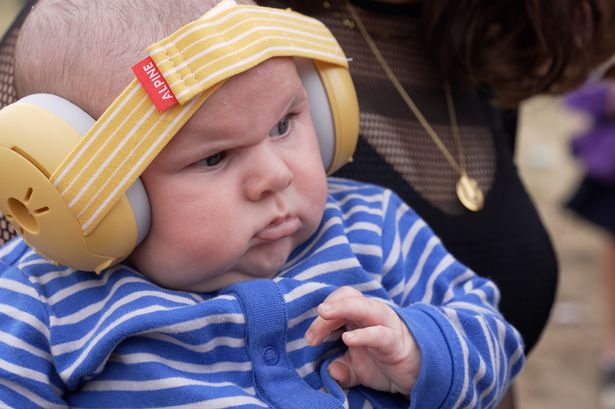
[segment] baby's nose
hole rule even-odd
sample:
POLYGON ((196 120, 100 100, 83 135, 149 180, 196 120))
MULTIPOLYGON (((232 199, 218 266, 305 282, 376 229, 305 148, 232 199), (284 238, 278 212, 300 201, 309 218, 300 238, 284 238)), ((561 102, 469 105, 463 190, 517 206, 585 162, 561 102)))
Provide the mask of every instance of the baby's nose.
POLYGON ((293 179, 293 173, 281 155, 274 147, 264 146, 259 149, 261 155, 257 158, 255 158, 247 179, 246 188, 246 194, 249 200, 254 201, 260 200, 270 194, 277 193, 287 188, 291 183, 293 179))

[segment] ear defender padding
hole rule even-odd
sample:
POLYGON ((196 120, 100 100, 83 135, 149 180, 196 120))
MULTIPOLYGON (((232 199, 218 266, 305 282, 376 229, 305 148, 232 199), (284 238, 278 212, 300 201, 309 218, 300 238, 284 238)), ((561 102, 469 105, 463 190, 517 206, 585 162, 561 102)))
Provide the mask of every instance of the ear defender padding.
POLYGON ((356 147, 359 131, 359 108, 356 93, 348 69, 324 62, 295 57, 295 64, 308 95, 313 123, 318 137, 323 164, 328 174, 332 174, 341 167, 352 160, 352 156, 356 147))
POLYGON ((35 94, 22 99, 0 111, 0 209, 28 244, 44 256, 57 263, 86 271, 99 271, 116 263, 128 256, 149 231, 150 209, 145 191, 139 179, 112 209, 101 223, 89 234, 84 236, 81 226, 56 188, 49 180, 50 176, 80 139, 92 127, 94 121, 89 115, 72 103, 57 96, 46 94, 35 94))

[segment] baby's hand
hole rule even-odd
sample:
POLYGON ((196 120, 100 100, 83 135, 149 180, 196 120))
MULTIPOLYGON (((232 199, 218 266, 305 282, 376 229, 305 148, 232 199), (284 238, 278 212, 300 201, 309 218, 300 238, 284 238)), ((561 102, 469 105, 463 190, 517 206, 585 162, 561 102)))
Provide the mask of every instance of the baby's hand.
POLYGON ((394 311, 382 301, 365 297, 358 291, 350 287, 341 287, 333 292, 318 308, 318 316, 306 332, 306 339, 309 345, 318 345, 332 332, 344 326, 346 330, 341 336, 348 349, 346 353, 332 362, 329 367, 329 373, 342 387, 347 388, 360 384, 377 390, 408 395, 415 383, 420 369, 420 353, 413 337, 404 323, 394 311))

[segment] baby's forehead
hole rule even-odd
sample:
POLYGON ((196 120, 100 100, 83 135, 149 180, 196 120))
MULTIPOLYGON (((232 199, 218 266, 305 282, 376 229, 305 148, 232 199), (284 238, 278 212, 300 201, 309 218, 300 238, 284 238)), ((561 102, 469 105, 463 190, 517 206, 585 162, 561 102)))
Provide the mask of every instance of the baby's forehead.
POLYGON ((205 102, 170 143, 169 147, 186 146, 194 142, 217 143, 224 144, 225 139, 236 138, 237 142, 244 137, 254 134, 265 134, 291 110, 301 104, 307 108, 307 98, 295 65, 292 58, 272 58, 251 69, 230 78, 213 94, 205 102))
POLYGON ((293 58, 289 57, 275 57, 267 60, 246 71, 231 77, 223 86, 224 91, 231 93, 246 94, 257 88, 263 88, 264 84, 284 82, 290 85, 294 82, 300 81, 293 58))
POLYGON ((300 94, 304 92, 301 81, 292 58, 272 58, 244 72, 234 76, 227 80, 220 87, 204 104, 204 109, 216 112, 226 112, 239 114, 263 110, 265 106, 269 109, 285 106, 300 94))

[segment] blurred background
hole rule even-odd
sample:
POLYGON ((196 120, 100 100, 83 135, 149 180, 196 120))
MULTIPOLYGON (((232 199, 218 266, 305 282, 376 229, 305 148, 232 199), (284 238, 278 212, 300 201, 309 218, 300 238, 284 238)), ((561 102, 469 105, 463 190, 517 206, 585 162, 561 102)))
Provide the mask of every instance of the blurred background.
POLYGON ((548 325, 539 343, 530 356, 524 369, 517 381, 519 409, 587 409, 598 408, 598 393, 600 382, 598 363, 606 321, 603 300, 608 294, 602 293, 601 260, 607 237, 604 233, 565 209, 563 205, 575 189, 583 171, 578 163, 572 159, 569 146, 570 132, 582 124, 581 118, 572 115, 562 107, 558 99, 547 97, 538 97, 525 102, 522 107, 518 150, 516 155, 517 163, 524 181, 539 210, 554 243, 559 260, 560 278, 557 300, 548 325))
MULTIPOLYGON (((518 145, 516 160, 527 188, 532 196, 554 241, 560 264, 560 282, 557 300, 548 326, 540 342, 531 355, 524 370, 517 380, 517 401, 519 409, 587 409, 598 408, 598 390, 599 382, 598 361, 605 322, 599 264, 606 237, 603 233, 564 209, 563 204, 575 188, 581 176, 582 168, 571 158, 569 147, 570 131, 580 124, 579 118, 572 116, 562 108, 558 99, 547 97, 538 97, 524 103, 521 110, 518 145)), ((23 0, 0 0, 0 34, 4 33, 23 3, 23 0)))
POLYGON ((23 0, 0 0, 0 36, 4 33, 20 9, 24 2, 23 0))

